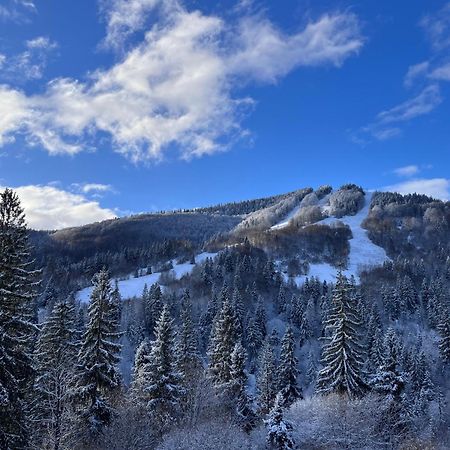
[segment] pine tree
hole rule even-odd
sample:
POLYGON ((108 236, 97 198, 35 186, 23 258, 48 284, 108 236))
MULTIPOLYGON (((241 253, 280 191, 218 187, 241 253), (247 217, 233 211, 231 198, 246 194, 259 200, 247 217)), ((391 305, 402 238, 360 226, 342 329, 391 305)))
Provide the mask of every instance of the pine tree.
POLYGON ((382 418, 381 425, 386 431, 386 438, 390 441, 391 439, 400 437, 404 432, 407 426, 405 418, 407 411, 406 403, 404 394, 405 384, 404 377, 399 368, 399 362, 401 347, 396 334, 394 330, 391 328, 387 330, 384 341, 383 356, 383 361, 377 372, 370 381, 372 388, 383 397, 382 409, 380 412, 382 418))
POLYGON ((139 383, 142 387, 141 400, 151 417, 156 427, 162 432, 166 427, 170 423, 177 418, 180 412, 181 404, 181 399, 185 392, 182 386, 182 377, 176 368, 175 339, 175 335, 173 327, 173 321, 170 316, 167 306, 164 306, 155 328, 155 339, 151 344, 151 350, 147 361, 143 366, 141 378, 139 383))
MULTIPOLYGON (((147 293, 143 298, 144 302, 144 310, 145 322, 148 333, 153 332, 156 322, 160 315, 162 307, 162 292, 159 284, 155 283, 150 287, 147 293)), ((145 287, 144 290, 143 296, 145 293, 145 287)))
POLYGON ((144 370, 145 366, 149 361, 150 354, 151 350, 150 342, 145 337, 141 342, 137 348, 135 353, 132 380, 131 392, 132 398, 139 402, 139 399, 142 394, 144 387, 143 385, 144 381, 144 370))
POLYGON ((302 395, 301 388, 298 386, 297 379, 299 373, 298 366, 298 361, 295 355, 295 343, 292 329, 288 327, 281 343, 280 361, 278 371, 278 389, 283 401, 283 406, 289 406, 297 400, 303 397, 302 395))
POLYGON ((271 408, 277 392, 277 388, 276 369, 274 352, 269 342, 266 342, 261 353, 257 378, 258 405, 259 411, 263 414, 267 414, 271 408))
POLYGON ((286 290, 282 283, 280 286, 276 302, 277 313, 280 314, 286 311, 286 290))
POLYGON ((333 302, 332 309, 325 325, 328 333, 327 342, 323 348, 322 361, 323 367, 319 373, 317 384, 319 393, 326 394, 333 392, 345 393, 352 398, 362 394, 366 387, 362 374, 363 360, 363 349, 359 332, 360 320, 357 314, 356 305, 352 304, 351 288, 346 277, 340 272, 337 277, 337 282, 333 294, 333 302))
POLYGON ((74 304, 70 300, 56 303, 51 314, 43 326, 38 341, 35 355, 37 376, 34 385, 35 398, 33 408, 33 420, 35 427, 35 435, 36 445, 41 448, 58 449, 63 446, 67 446, 72 436, 73 419, 72 412, 72 405, 70 393, 74 386, 74 372, 78 350, 79 334, 76 328, 76 313, 74 304))
POLYGON ((283 414, 283 399, 280 393, 276 396, 275 402, 265 423, 268 431, 267 438, 268 447, 275 450, 290 450, 294 449, 295 443, 292 436, 293 427, 291 423, 284 419, 283 414))
POLYGON ((177 362, 177 368, 181 375, 185 384, 190 384, 202 368, 202 363, 199 351, 198 350, 198 343, 192 318, 192 305, 189 292, 186 289, 181 300, 181 323, 176 350, 177 362))
POLYGON ((27 419, 28 403, 27 395, 33 376, 33 343, 37 329, 34 324, 35 320, 34 293, 37 286, 37 272, 31 270, 32 262, 30 258, 25 221, 25 216, 17 195, 9 189, 5 189, 0 195, 0 440, 6 448, 23 448, 28 446, 29 440, 29 423, 27 419))
POLYGON ((446 363, 450 363, 450 312, 447 312, 443 317, 438 328, 439 329, 439 333, 441 337, 439 343, 439 349, 442 359, 446 363))
POLYGON ((112 288, 109 279, 109 274, 105 269, 94 276, 91 300, 88 311, 89 321, 83 337, 81 349, 78 358, 77 384, 75 394, 78 404, 78 410, 88 432, 94 435, 100 432, 111 423, 114 412, 111 402, 112 397, 121 388, 121 377, 117 367, 121 347, 118 343, 120 336, 118 324, 114 317, 111 301, 112 288))
POLYGON ((231 358, 231 379, 229 389, 235 405, 235 410, 236 422, 244 431, 249 432, 254 426, 256 421, 256 417, 250 405, 250 400, 246 392, 247 376, 245 370, 246 354, 242 345, 239 341, 235 346, 231 358))
POLYGON ((231 355, 235 344, 240 338, 236 325, 236 318, 229 299, 226 296, 223 300, 222 307, 215 319, 211 335, 208 353, 209 361, 209 370, 214 384, 218 385, 229 382, 231 377, 231 355))

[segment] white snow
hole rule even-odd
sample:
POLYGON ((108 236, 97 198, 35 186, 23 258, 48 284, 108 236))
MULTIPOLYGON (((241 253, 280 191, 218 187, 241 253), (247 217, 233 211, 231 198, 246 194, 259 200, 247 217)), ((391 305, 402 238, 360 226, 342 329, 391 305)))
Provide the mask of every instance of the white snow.
POLYGON ((285 227, 289 225, 290 220, 294 217, 301 208, 301 204, 300 204, 295 207, 288 213, 286 217, 276 224, 271 227, 271 229, 280 229, 285 227))
MULTIPOLYGON (((372 193, 367 192, 365 196, 365 205, 356 215, 350 216, 345 216, 339 219, 333 217, 329 217, 318 222, 319 224, 334 225, 339 221, 350 227, 353 236, 349 241, 350 251, 347 268, 343 273, 350 278, 352 274, 359 283, 359 274, 361 270, 368 267, 379 266, 389 259, 384 249, 374 244, 369 238, 365 229, 361 226, 363 221, 368 216, 371 201, 372 193)), ((297 284, 301 284, 305 281, 306 277, 310 278, 314 276, 323 281, 334 282, 336 275, 338 269, 326 263, 320 263, 318 264, 310 264, 309 272, 307 276, 300 276, 293 278, 297 284)))
MULTIPOLYGON (((191 272, 195 264, 186 263, 176 264, 176 260, 172 260, 173 270, 166 272, 157 272, 136 278, 131 275, 129 279, 118 281, 118 286, 122 299, 127 299, 139 296, 141 295, 145 285, 149 287, 153 284, 159 281, 161 274, 171 272, 174 274, 175 278, 179 279, 183 276, 191 272)), ((92 290, 91 286, 77 292, 76 297, 81 303, 87 303, 90 301, 90 297, 92 290)), ((196 265, 203 262, 208 258, 213 258, 217 255, 215 253, 204 252, 195 256, 196 265)))

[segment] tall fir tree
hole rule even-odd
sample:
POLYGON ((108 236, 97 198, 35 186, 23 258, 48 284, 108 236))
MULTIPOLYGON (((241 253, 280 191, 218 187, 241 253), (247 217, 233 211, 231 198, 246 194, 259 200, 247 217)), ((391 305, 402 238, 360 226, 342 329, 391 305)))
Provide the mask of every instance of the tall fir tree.
POLYGON ((277 386, 276 367, 274 351, 269 342, 266 342, 261 352, 257 376, 257 385, 256 385, 258 396, 258 408, 260 413, 264 415, 268 413, 272 407, 277 391, 277 386))
POLYGON ((240 342, 237 342, 234 348, 231 357, 231 378, 228 389, 233 399, 235 414, 237 424, 245 431, 248 432, 253 428, 256 422, 256 416, 251 406, 250 400, 246 390, 247 379, 247 375, 245 371, 246 357, 246 353, 244 348, 240 342))
POLYGON ((33 422, 35 431, 34 442, 37 447, 56 450, 69 447, 73 437, 73 427, 74 423, 72 411, 72 401, 70 393, 74 386, 75 379, 74 375, 79 347, 79 333, 76 327, 76 311, 73 301, 68 300, 56 303, 49 317, 43 325, 38 340, 35 355, 37 376, 34 383, 33 422))
POLYGON ((440 334, 439 349, 442 360, 446 363, 450 363, 450 311, 447 311, 443 316, 440 321, 438 328, 439 334, 440 334))
POLYGON ((327 335, 322 355, 322 368, 319 373, 317 383, 317 389, 319 393, 324 394, 335 392, 342 394, 346 394, 351 398, 361 395, 367 387, 363 377, 364 352, 359 329, 361 322, 359 318, 356 306, 352 301, 352 288, 345 276, 339 271, 333 295, 331 311, 325 324, 327 335))
POLYGON ((292 436, 293 427, 291 423, 284 418, 283 409, 283 403, 284 401, 280 392, 276 397, 274 404, 265 422, 268 431, 267 434, 267 443, 269 449, 278 450, 293 450, 295 447, 295 442, 292 436))
POLYGON ((7 189, 0 194, 0 440, 6 448, 19 449, 28 447, 30 436, 27 415, 29 408, 27 395, 34 375, 33 366, 33 345, 37 330, 35 324, 36 316, 34 300, 35 291, 38 283, 38 272, 31 270, 32 264, 28 242, 24 211, 21 206, 17 194, 7 189))
POLYGON ((83 424, 87 432, 92 435, 98 434, 111 423, 114 411, 111 401, 120 388, 122 383, 121 376, 117 368, 121 346, 118 342, 120 338, 119 326, 114 305, 111 302, 112 289, 110 284, 108 271, 104 269, 94 276, 92 293, 88 311, 88 324, 82 340, 82 345, 78 357, 77 381, 74 395, 78 404, 78 411, 83 424))
POLYGON ((217 315, 214 322, 208 351, 209 363, 209 370, 214 384, 219 385, 230 382, 231 377, 231 355, 236 343, 241 337, 238 333, 235 314, 230 301, 228 297, 224 297, 221 309, 217 315))
POLYGON ((144 338, 141 342, 137 348, 135 353, 132 377, 131 392, 131 396, 138 404, 142 396, 144 388, 144 372, 145 366, 149 361, 150 354, 151 350, 151 345, 147 338, 144 338))
POLYGON ((297 383, 297 379, 299 372, 298 365, 298 361, 295 355, 295 341, 292 329, 288 327, 281 342, 281 348, 278 372, 278 390, 282 397, 284 406, 289 406, 297 400, 303 397, 301 389, 297 383))
POLYGON ((177 368, 181 375, 186 386, 192 383, 203 367, 202 361, 198 347, 198 341, 192 315, 192 304, 189 291, 185 289, 181 301, 181 320, 180 329, 178 335, 178 340, 176 348, 177 368))
POLYGON ((381 409, 379 412, 381 416, 381 421, 380 426, 385 432, 385 438, 389 441, 401 438, 407 427, 407 421, 405 418, 407 414, 405 391, 405 377, 401 371, 399 362, 401 350, 401 346, 394 330, 390 327, 386 332, 384 340, 382 364, 369 382, 374 391, 382 396, 381 409))
POLYGON ((173 325, 173 320, 170 316, 167 306, 164 306, 155 327, 155 338, 151 345, 150 353, 142 368, 139 383, 142 387, 142 391, 140 397, 154 424, 157 430, 162 433, 170 423, 177 419, 181 411, 181 407, 182 397, 185 393, 182 383, 182 375, 177 371, 176 362, 175 333, 173 325))

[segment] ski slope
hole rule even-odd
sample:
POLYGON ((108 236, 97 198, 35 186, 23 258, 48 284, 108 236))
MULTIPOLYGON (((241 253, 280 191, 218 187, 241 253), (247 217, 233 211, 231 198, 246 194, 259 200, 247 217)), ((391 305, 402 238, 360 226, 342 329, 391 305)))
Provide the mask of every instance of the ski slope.
MULTIPOLYGON (((118 281, 118 286, 122 299, 127 299, 139 296, 141 295, 145 285, 149 287, 153 284, 159 281, 161 274, 166 272, 156 272, 151 274, 135 278, 131 274, 129 279, 118 281)), ((208 258, 214 258, 217 254, 205 252, 195 256, 196 264, 185 263, 177 264, 175 260, 172 260, 173 269, 171 270, 177 279, 179 279, 185 275, 190 273, 195 265, 203 262, 208 258)), ((81 303, 88 303, 90 300, 90 296, 92 292, 92 285, 77 292, 76 297, 81 303)))
MULTIPOLYGON (((350 216, 345 216, 339 219, 335 217, 329 217, 316 223, 334 226, 338 221, 348 226, 351 230, 353 237, 349 240, 350 250, 347 268, 343 273, 349 277, 353 275, 358 283, 360 270, 368 267, 379 266, 389 259, 384 249, 374 244, 369 238, 366 230, 362 227, 362 223, 367 216, 369 212, 372 194, 367 192, 365 196, 365 205, 356 215, 350 216)), ((306 277, 316 277, 323 281, 331 282, 335 282, 336 273, 338 269, 327 263, 320 263, 318 264, 311 264, 308 275, 295 277, 295 282, 300 285, 305 281, 306 277)))

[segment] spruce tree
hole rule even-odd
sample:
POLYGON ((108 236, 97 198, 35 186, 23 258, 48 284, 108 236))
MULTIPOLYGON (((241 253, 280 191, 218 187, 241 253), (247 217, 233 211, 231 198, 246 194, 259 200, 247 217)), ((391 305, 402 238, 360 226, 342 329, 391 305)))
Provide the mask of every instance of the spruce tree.
POLYGON ((284 419, 283 414, 283 399, 280 393, 276 396, 275 402, 270 412, 268 417, 265 421, 266 426, 268 431, 267 436, 267 442, 270 449, 279 450, 292 450, 296 446, 292 436, 293 427, 291 423, 284 419))
POLYGON ((298 386, 297 379, 299 373, 298 366, 298 361, 295 355, 295 342, 292 329, 288 327, 281 342, 281 346, 280 359, 278 371, 278 390, 282 397, 284 406, 289 406, 298 399, 302 398, 301 388, 298 386))
POLYGON ((385 430, 385 436, 388 441, 400 438, 407 428, 407 421, 405 417, 407 414, 407 407, 404 394, 405 388, 405 379, 400 369, 399 362, 401 347, 396 334, 394 330, 391 328, 387 330, 384 340, 383 355, 382 364, 370 381, 371 386, 373 390, 382 396, 381 410, 379 412, 381 416, 380 427, 385 430))
POLYGON ((334 392, 347 394, 350 398, 356 397, 362 394, 366 387, 363 377, 362 368, 364 363, 363 356, 363 349, 359 329, 361 323, 357 313, 356 305, 352 303, 351 287, 346 277, 339 271, 333 295, 331 311, 325 325, 328 336, 326 337, 327 341, 323 349, 322 362, 323 367, 319 373, 317 383, 318 392, 324 394, 334 392))
POLYGON ((267 414, 272 407, 277 391, 276 369, 274 352, 269 342, 266 342, 262 349, 257 376, 258 407, 261 414, 267 414))
POLYGON ((143 392, 144 384, 144 370, 145 366, 149 361, 150 354, 151 348, 149 341, 145 337, 141 342, 137 348, 135 353, 133 370, 132 377, 131 394, 132 398, 138 402, 143 392))
POLYGON ((33 376, 33 344, 36 333, 34 296, 37 285, 37 278, 38 272, 31 270, 32 263, 28 243, 25 216, 18 197, 12 190, 6 189, 0 196, 0 440, 5 448, 18 449, 27 447, 30 439, 27 415, 29 408, 27 395, 33 376))
POLYGON ((438 329, 440 335, 439 348, 440 353, 442 360, 446 363, 450 363, 450 311, 446 311, 448 312, 444 315, 440 322, 438 329))
POLYGON ((110 425, 114 413, 114 409, 111 403, 112 397, 117 393, 121 386, 121 377, 117 367, 121 346, 118 342, 120 336, 119 325, 115 317, 114 307, 111 302, 112 289, 110 284, 108 271, 103 269, 93 277, 93 288, 88 313, 89 320, 82 341, 82 345, 78 357, 77 384, 75 394, 78 404, 78 410, 80 417, 88 432, 94 435, 103 431, 104 427, 110 425))
POLYGON ((226 296, 223 300, 222 307, 215 319, 211 335, 208 353, 209 361, 209 370, 214 384, 219 385, 229 382, 231 378, 231 356, 234 346, 241 336, 239 336, 236 324, 236 318, 229 299, 226 296))
POLYGON ((144 363, 140 380, 139 382, 142 387, 141 400, 144 406, 147 410, 156 428, 161 432, 165 429, 167 425, 177 418, 180 412, 182 397, 185 391, 182 386, 182 376, 177 370, 176 364, 175 343, 175 333, 173 327, 173 319, 171 319, 167 306, 164 306, 155 328, 155 339, 151 344, 151 350, 148 358, 148 362, 144 363))
POLYGON ((34 384, 33 421, 35 429, 35 443, 39 447, 57 450, 68 445, 72 437, 73 418, 71 397, 70 393, 74 386, 74 373, 78 350, 79 333, 76 327, 76 313, 73 301, 56 302, 50 315, 45 323, 39 336, 35 356, 37 377, 34 384))
POLYGON ((202 368, 202 362, 198 348, 198 342, 192 318, 192 304, 188 290, 186 290, 181 300, 181 322, 176 350, 177 362, 177 368, 183 378, 183 380, 186 385, 192 383, 202 368))
POLYGON ((245 370, 246 354, 245 350, 239 341, 234 348, 231 357, 231 379, 229 385, 229 391, 231 394, 234 405, 236 420, 237 423, 244 431, 249 432, 254 426, 256 421, 256 417, 251 407, 249 398, 246 391, 247 377, 245 370))

